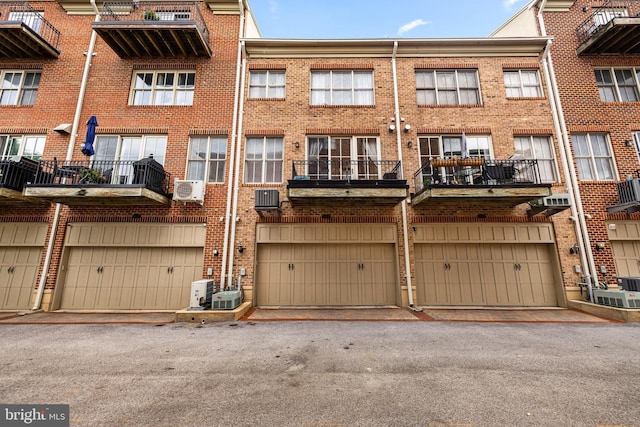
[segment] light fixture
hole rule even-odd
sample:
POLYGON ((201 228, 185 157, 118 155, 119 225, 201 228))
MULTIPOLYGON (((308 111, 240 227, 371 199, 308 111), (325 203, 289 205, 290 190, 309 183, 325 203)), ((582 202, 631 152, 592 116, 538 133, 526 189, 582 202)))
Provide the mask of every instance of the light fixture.
POLYGON ((237 250, 238 248, 238 252, 241 253, 245 250, 244 249, 242 245, 240 244, 239 243, 237 250))
POLYGON ((411 126, 408 124, 407 123, 404 127, 404 132, 408 132, 407 133, 411 130, 411 126))
POLYGON ((394 132, 396 128, 395 125, 391 124, 389 127, 389 131, 390 133, 394 132))
POLYGON ((630 140, 626 140, 625 142, 625 146, 630 147, 633 145, 632 141, 630 140))
POLYGON ((589 9, 589 7, 588 6, 584 6, 582 9, 583 12, 587 12, 589 9))
POLYGON ((298 142, 297 140, 294 144, 294 145, 297 150, 300 146, 299 140, 298 142))
POLYGON ((61 134, 70 134, 72 129, 72 124, 64 123, 55 127, 53 130, 54 131, 61 134))
POLYGON ((595 245, 595 249, 599 251, 604 250, 605 248, 605 242, 596 242, 595 245))
POLYGON ((219 254, 219 252, 217 248, 214 248, 213 250, 213 254, 214 256, 218 256, 219 254))
POLYGON ((412 148, 412 141, 408 141, 407 143, 407 147, 410 148, 412 148))
POLYGON ((578 254, 579 252, 579 246, 576 244, 575 244, 569 249, 569 253, 572 254, 578 254))

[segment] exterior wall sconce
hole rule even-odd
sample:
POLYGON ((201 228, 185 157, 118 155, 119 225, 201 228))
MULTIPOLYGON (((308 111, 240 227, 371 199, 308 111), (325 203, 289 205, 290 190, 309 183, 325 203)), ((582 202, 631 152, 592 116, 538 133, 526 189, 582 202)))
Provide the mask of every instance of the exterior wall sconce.
POLYGON ((219 252, 217 248, 214 248, 213 250, 213 254, 214 256, 218 256, 219 254, 219 252))
POLYGON ((237 249, 239 253, 242 253, 244 250, 243 246, 240 244, 239 244, 237 249))
POLYGON ((578 254, 579 252, 579 247, 576 243, 576 245, 574 245, 569 249, 569 253, 572 254, 578 254))
POLYGON ((625 146, 630 147, 633 145, 632 141, 630 140, 626 140, 625 142, 625 146))
POLYGON ((595 247, 596 250, 600 251, 605 249, 605 242, 596 242, 595 247))
POLYGON ((408 141, 407 143, 407 147, 410 148, 412 148, 412 141, 408 141))
POLYGON ((299 141, 296 141, 294 144, 294 145, 296 149, 300 148, 300 144, 299 141))

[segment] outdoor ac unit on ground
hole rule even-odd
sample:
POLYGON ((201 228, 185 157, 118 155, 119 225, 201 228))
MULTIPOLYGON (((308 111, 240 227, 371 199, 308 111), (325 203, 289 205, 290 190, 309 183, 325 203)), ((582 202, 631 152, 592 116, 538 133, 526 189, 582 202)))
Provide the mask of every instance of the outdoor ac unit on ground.
POLYGON ((242 290, 231 290, 229 291, 224 291, 216 293, 212 297, 212 309, 227 310, 231 310, 237 308, 241 304, 242 300, 242 290))
POLYGON ((205 279, 192 282, 191 287, 190 305, 188 310, 202 310, 211 308, 212 296, 216 289, 214 281, 205 279))
POLYGON ((174 182, 174 187, 173 200, 175 201, 203 203, 205 194, 205 183, 201 180, 176 180, 174 182))
POLYGON ((618 281, 619 286, 623 289, 627 291, 640 292, 640 277, 618 277, 617 281, 618 281))
POLYGON ((602 305, 620 308, 640 308, 640 293, 621 290, 607 290, 595 289, 593 292, 595 302, 602 305))
POLYGON ((570 198, 568 193, 562 193, 549 196, 530 202, 530 206, 537 206, 551 208, 566 208, 571 206, 570 198))
POLYGON ((617 187, 620 203, 621 204, 631 203, 636 202, 640 202, 640 178, 634 178, 623 181, 617 183, 617 187))

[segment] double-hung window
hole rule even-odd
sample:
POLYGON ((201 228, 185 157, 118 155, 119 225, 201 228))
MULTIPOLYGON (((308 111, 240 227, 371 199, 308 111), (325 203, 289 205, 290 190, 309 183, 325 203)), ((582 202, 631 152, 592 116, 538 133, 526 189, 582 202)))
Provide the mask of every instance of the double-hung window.
POLYGON ((557 171, 554 154, 551 142, 551 138, 547 136, 517 136, 514 141, 515 149, 515 153, 526 159, 536 159, 541 182, 548 183, 557 182, 557 171))
POLYGON ((311 105, 344 105, 349 106, 374 105, 374 86, 373 71, 357 71, 340 70, 336 71, 312 71, 311 76, 311 105))
POLYGON ((193 103, 195 83, 195 72, 154 71, 146 72, 135 72, 134 74, 130 97, 130 105, 174 105, 191 106, 193 103))
POLYGON ((379 155, 380 151, 378 138, 362 136, 341 136, 337 137, 327 136, 314 136, 308 138, 307 151, 308 167, 307 173, 311 179, 323 180, 356 179, 372 180, 381 179, 382 168, 379 155))
POLYGON ((640 68, 631 68, 629 69, 595 69, 595 75, 601 101, 606 102, 634 102, 640 100, 639 96, 640 68))
POLYGON ((419 105, 479 105, 481 102, 480 90, 477 70, 468 69, 440 70, 430 69, 432 70, 417 70, 415 75, 416 79, 417 101, 419 105))
POLYGON ((249 92, 249 98, 285 98, 285 71, 275 71, 270 70, 266 71, 251 71, 250 75, 249 92))
POLYGON ((187 179, 194 180, 204 180, 209 183, 220 183, 224 182, 227 145, 227 137, 205 136, 191 137, 187 171, 187 179))
POLYGON ((283 154, 284 142, 282 137, 248 137, 246 143, 244 183, 281 183, 283 171, 283 154))
POLYGON ((0 94, 0 105, 34 105, 41 76, 41 71, 28 71, 4 70, 0 72, 1 79, 0 94))
POLYGON ((504 70, 503 74, 506 91, 506 96, 510 98, 533 97, 542 97, 542 91, 539 74, 538 70, 504 70))
POLYGON ((37 161, 41 159, 45 144, 46 137, 43 135, 0 135, 0 160, 4 160, 16 156, 22 156, 37 161))
POLYGON ((614 179, 614 164, 613 157, 609 141, 607 135, 603 133, 588 133, 584 134, 574 134, 571 139, 578 171, 579 180, 593 180, 597 181, 614 179))

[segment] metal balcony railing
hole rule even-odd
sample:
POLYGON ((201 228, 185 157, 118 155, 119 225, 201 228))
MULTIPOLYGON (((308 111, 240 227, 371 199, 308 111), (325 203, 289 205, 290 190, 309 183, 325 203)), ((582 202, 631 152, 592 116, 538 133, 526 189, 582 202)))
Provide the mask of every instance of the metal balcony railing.
POLYGON ((316 180, 320 181, 343 180, 398 180, 402 179, 402 173, 400 161, 394 160, 362 160, 340 159, 335 160, 323 159, 317 160, 294 160, 292 170, 292 180, 316 180))
POLYGON ((209 32, 201 12, 196 2, 180 1, 134 1, 130 2, 105 2, 102 7, 101 18, 102 21, 118 21, 122 22, 135 21, 141 23, 156 24, 164 22, 183 22, 187 21, 194 22, 205 38, 208 39, 209 32))
POLYGON ((597 8, 593 8, 593 12, 578 26, 577 31, 579 45, 585 42, 601 28, 605 26, 615 18, 621 17, 636 16, 640 11, 640 0, 605 0, 603 4, 597 8))
POLYGON ((113 160, 95 161, 70 161, 60 162, 56 160, 41 160, 33 182, 33 186, 133 186, 138 187, 142 186, 161 194, 168 194, 171 180, 169 173, 165 171, 161 165, 151 158, 147 158, 135 161, 117 161, 113 160))
POLYGON ((33 181, 38 167, 38 162, 24 157, 16 157, 14 158, 0 160, 0 187, 7 188, 21 192, 25 184, 33 181))
POLYGON ((37 11, 30 6, 27 2, 0 2, 0 21, 7 22, 20 22, 24 24, 37 34, 51 46, 57 50, 60 36, 60 32, 37 11))
POLYGON ((434 187, 475 186, 502 186, 536 184, 542 184, 536 159, 512 159, 502 160, 478 158, 433 158, 428 160, 414 175, 415 194, 419 193, 427 188, 434 187))

